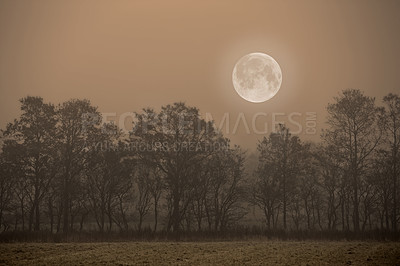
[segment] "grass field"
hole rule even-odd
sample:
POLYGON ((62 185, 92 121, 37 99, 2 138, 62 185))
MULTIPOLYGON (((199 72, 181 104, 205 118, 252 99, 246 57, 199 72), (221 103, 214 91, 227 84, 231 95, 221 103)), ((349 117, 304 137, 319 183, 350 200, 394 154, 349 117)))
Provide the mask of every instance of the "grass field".
POLYGON ((64 243, 60 244, 44 243, 22 243, 0 244, 0 264, 13 265, 17 264, 34 265, 65 265, 94 264, 123 265, 214 265, 322 265, 400 265, 400 243, 388 242, 323 242, 305 241, 301 242, 281 241, 250 241, 246 242, 137 242, 105 243, 64 243))

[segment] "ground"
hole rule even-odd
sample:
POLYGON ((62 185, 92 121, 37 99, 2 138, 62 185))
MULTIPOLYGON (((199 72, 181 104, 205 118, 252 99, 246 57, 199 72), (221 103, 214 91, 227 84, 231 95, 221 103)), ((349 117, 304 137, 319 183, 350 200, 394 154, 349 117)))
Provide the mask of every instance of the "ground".
POLYGON ((0 265, 18 264, 33 265, 68 265, 89 264, 128 265, 241 265, 400 265, 400 243, 388 242, 338 242, 292 241, 246 241, 242 242, 131 242, 109 243, 64 243, 60 244, 44 243, 22 243, 0 244, 0 265))

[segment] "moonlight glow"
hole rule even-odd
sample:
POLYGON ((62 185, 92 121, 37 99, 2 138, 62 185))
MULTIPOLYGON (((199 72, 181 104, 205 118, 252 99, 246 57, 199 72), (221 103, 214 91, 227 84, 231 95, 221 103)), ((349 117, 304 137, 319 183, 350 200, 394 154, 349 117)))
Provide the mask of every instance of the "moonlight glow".
POLYGON ((264 102, 270 99, 279 91, 282 81, 282 73, 279 64, 269 55, 262 53, 252 53, 242 57, 235 65, 232 75, 232 79, 234 87, 237 93, 244 99, 251 102, 258 103, 264 102))

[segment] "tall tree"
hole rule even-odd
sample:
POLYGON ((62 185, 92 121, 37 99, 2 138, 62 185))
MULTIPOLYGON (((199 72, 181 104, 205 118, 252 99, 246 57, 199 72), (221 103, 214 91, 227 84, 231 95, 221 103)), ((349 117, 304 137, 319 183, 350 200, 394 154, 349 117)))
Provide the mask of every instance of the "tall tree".
POLYGON ((22 113, 20 118, 12 123, 8 124, 4 134, 8 139, 5 143, 3 148, 13 153, 18 152, 21 154, 13 158, 19 158, 19 166, 27 183, 26 192, 30 203, 29 212, 29 229, 40 230, 40 207, 51 180, 55 175, 56 172, 54 168, 55 160, 55 148, 54 141, 56 121, 56 114, 54 106, 51 104, 44 103, 42 98, 29 96, 20 100, 22 113), (12 146, 12 150, 7 147, 12 146))
POLYGON ((343 156, 343 160, 347 162, 345 174, 349 180, 352 189, 353 227, 355 231, 359 231, 360 227, 360 215, 359 211, 360 197, 360 190, 365 173, 367 164, 371 159, 372 155, 380 140, 381 136, 381 130, 378 125, 378 118, 381 111, 375 104, 375 99, 364 95, 360 90, 349 89, 344 91, 337 97, 335 97, 335 103, 329 104, 327 108, 328 114, 328 122, 329 127, 326 131, 323 137, 327 144, 335 146, 338 150, 340 155, 343 156))
POLYGON ((122 229, 127 229, 127 223, 124 211, 121 205, 126 204, 127 197, 124 196, 128 193, 132 193, 132 182, 133 184, 132 168, 128 164, 124 163, 125 153, 121 139, 121 135, 115 125, 111 124, 103 124, 102 128, 93 133, 92 137, 96 139, 93 146, 88 148, 89 155, 85 167, 85 173, 84 186, 87 193, 92 213, 93 213, 99 229, 102 233, 106 228, 110 231, 114 221, 122 229))
POLYGON ((74 199, 74 194, 81 185, 81 181, 89 153, 88 147, 92 147, 95 145, 92 142, 96 140, 96 134, 101 122, 101 116, 96 107, 92 106, 88 100, 71 100, 61 104, 58 108, 57 115, 58 122, 57 129, 57 140, 58 154, 61 164, 59 189, 62 196, 61 201, 63 217, 63 232, 68 233, 71 228, 70 222, 74 199))
POLYGON ((159 204, 164 188, 163 179, 162 175, 164 174, 157 168, 156 168, 152 170, 152 176, 151 174, 149 181, 148 179, 149 185, 149 189, 153 200, 154 218, 154 232, 158 231, 157 230, 158 223, 159 209, 159 204))
POLYGON ((144 109, 142 114, 137 114, 133 132, 131 136, 132 144, 138 152, 137 156, 148 165, 161 170, 164 174, 164 184, 171 200, 171 221, 174 232, 180 232, 181 223, 190 201, 193 181, 191 180, 197 164, 208 157, 214 152, 212 148, 215 140, 219 137, 212 123, 208 122, 201 118, 198 109, 186 106, 184 103, 175 103, 172 105, 163 106, 160 113, 158 113, 151 109, 144 109))
POLYGON ((137 191, 136 209, 139 215, 138 230, 141 231, 142 229, 143 220, 150 210, 151 206, 151 201, 152 197, 151 190, 151 180, 153 180, 153 169, 144 164, 140 164, 135 167, 135 183, 137 191))
POLYGON ((322 146, 322 145, 317 148, 315 156, 318 162, 318 170, 322 180, 321 179, 320 185, 325 193, 326 203, 327 228, 330 230, 335 230, 339 219, 338 210, 340 206, 344 206, 344 198, 340 198, 340 188, 342 187, 343 177, 343 166, 344 162, 340 160, 341 156, 338 156, 334 146, 322 146))
POLYGON ((212 156, 208 165, 206 166, 210 168, 210 179, 209 194, 205 202, 208 206, 211 202, 212 209, 211 210, 214 215, 214 229, 223 231, 231 224, 237 221, 245 215, 245 213, 241 205, 242 199, 244 199, 244 170, 245 154, 237 145, 236 147, 221 150, 212 156))
MULTIPOLYGON (((281 124, 277 129, 277 131, 270 134, 268 138, 266 136, 258 145, 258 149, 260 153, 259 163, 261 168, 268 172, 262 179, 262 183, 267 185, 271 182, 279 184, 279 199, 282 204, 283 224, 283 228, 287 230, 287 209, 290 202, 290 198, 296 186, 297 178, 300 171, 300 163, 302 152, 302 145, 299 138, 296 136, 292 136, 288 128, 281 124)), ((260 199, 265 200, 265 196, 260 199)))
POLYGON ((399 204, 398 205, 399 197, 398 193, 399 185, 398 181, 400 170, 400 96, 391 93, 383 98, 383 100, 385 107, 383 114, 383 123, 386 134, 385 141, 389 147, 388 157, 390 168, 391 183, 392 189, 392 199, 393 203, 392 212, 392 229, 397 232, 398 220, 398 215, 397 211, 399 204))
POLYGON ((7 212, 11 212, 12 208, 11 205, 13 198, 13 194, 14 184, 16 180, 13 175, 13 167, 10 163, 5 160, 3 153, 0 153, 0 230, 5 231, 9 227, 9 223, 4 218, 4 214, 7 212))
POLYGON ((256 181, 253 186, 250 186, 250 190, 252 191, 250 201, 261 209, 265 217, 266 225, 268 229, 275 228, 275 217, 279 211, 280 205, 280 200, 279 179, 278 175, 274 174, 269 164, 265 163, 260 163, 255 173, 256 181))

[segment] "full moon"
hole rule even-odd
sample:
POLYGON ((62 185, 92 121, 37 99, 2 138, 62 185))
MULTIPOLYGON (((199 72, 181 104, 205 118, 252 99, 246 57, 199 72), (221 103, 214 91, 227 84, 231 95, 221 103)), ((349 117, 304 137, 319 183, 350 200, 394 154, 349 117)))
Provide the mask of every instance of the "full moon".
POLYGON ((282 81, 282 73, 279 64, 269 55, 262 53, 251 53, 240 58, 233 69, 232 78, 233 84, 236 91, 242 98, 250 102, 257 103, 265 102, 273 97, 279 91, 282 81))

